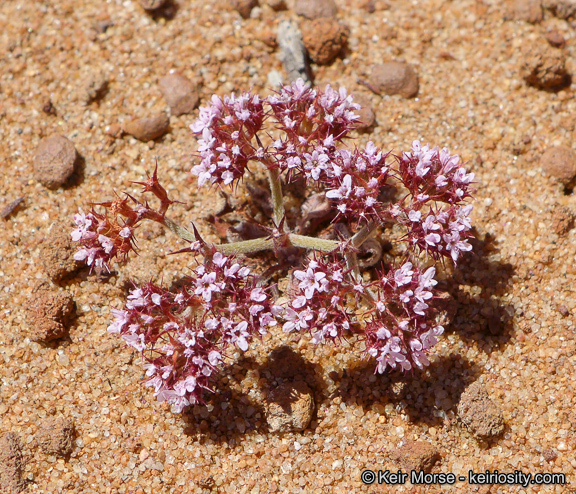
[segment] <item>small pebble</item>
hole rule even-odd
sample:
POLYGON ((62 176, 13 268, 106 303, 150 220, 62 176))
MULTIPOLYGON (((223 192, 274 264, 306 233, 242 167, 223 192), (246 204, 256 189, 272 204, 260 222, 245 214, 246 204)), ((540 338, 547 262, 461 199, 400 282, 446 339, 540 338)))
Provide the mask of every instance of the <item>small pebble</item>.
POLYGON ((158 9, 162 7, 166 4, 167 0, 139 0, 140 5, 146 10, 154 10, 158 9))
POLYGON ((309 387, 302 381, 295 381, 293 382, 286 382, 280 385, 271 391, 268 397, 266 405, 267 412, 266 416, 269 427, 272 432, 302 431, 308 427, 314 410, 314 401, 312 393, 309 387))
POLYGON ((159 82, 160 89, 169 106, 170 106, 172 115, 177 116, 190 113, 198 106, 199 98, 196 86, 184 75, 177 73, 173 73, 161 78, 159 82))
POLYGON ((326 17, 336 17, 338 10, 334 0, 296 0, 294 6, 294 11, 299 15, 311 20, 326 17))
POLYGON ((573 0, 543 0, 543 6, 547 9, 555 16, 561 19, 567 20, 573 18, 576 14, 576 2, 573 0))
POLYGON ((419 86, 418 76, 412 65, 401 62, 387 62, 372 67, 369 79, 369 88, 378 94, 382 94, 393 95, 398 94, 405 98, 410 98, 414 97, 418 94, 419 86))
POLYGON ((395 461, 406 471, 412 471, 410 470, 430 472, 430 471, 439 458, 438 450, 431 444, 425 441, 412 441, 407 441, 407 442, 391 454, 391 458, 395 461))
POLYGON ((570 315, 570 311, 566 305, 562 304, 557 307, 558 312, 564 317, 568 317, 570 315))
POLYGON ((56 110, 51 100, 47 99, 45 101, 42 106, 42 110, 45 114, 55 116, 56 114, 56 110))
POLYGON ((107 30, 115 24, 109 16, 105 14, 105 15, 100 16, 100 17, 93 25, 93 27, 97 34, 102 34, 106 33, 107 30))
POLYGON ((374 13, 378 11, 382 11, 390 9, 390 4, 383 0, 363 0, 359 3, 359 7, 365 10, 370 14, 374 13))
POLYGON ((118 138, 122 136, 123 131, 121 125, 115 122, 108 126, 105 130, 105 134, 114 138, 118 138))
POLYGON ((554 29, 547 31, 545 37, 549 44, 554 47, 558 48, 562 48, 565 44, 565 39, 562 34, 558 31, 554 29))
POLYGON ((282 11, 287 9, 287 6, 285 0, 266 0, 266 3, 272 10, 277 11, 282 11))
POLYGON ((536 24, 542 21, 543 15, 541 0, 515 0, 512 7, 512 16, 517 20, 524 21, 529 23, 536 24))
POLYGON ((70 234, 71 228, 66 228, 66 225, 59 223, 52 226, 41 246, 40 255, 42 266, 50 278, 54 281, 59 281, 69 276, 78 270, 81 264, 74 260, 73 256, 78 249, 78 245, 72 242, 70 234))
POLYGON ((167 131, 169 127, 169 118, 164 111, 150 117, 138 118, 124 123, 123 127, 123 131, 139 140, 146 142, 156 139, 164 135, 167 131))
POLYGON ((303 42, 309 53, 311 60, 318 64, 323 65, 329 64, 339 55, 347 40, 349 33, 348 29, 333 18, 322 18, 304 23, 302 28, 303 42))
POLYGON ((568 84, 570 77, 566 68, 566 61, 564 53, 560 50, 546 45, 535 47, 526 48, 523 57, 523 61, 521 67, 521 72, 522 76, 527 83, 539 89, 548 89, 552 90, 561 88, 568 84))
POLYGON ((543 457, 546 461, 550 462, 555 461, 558 456, 558 454, 552 449, 545 449, 541 452, 543 457))
POLYGON ((105 94, 108 88, 109 80, 108 76, 103 72, 94 72, 89 75, 81 91, 80 100, 84 105, 87 105, 102 98, 105 94))
POLYGON ((26 483, 22 476, 25 464, 21 449, 22 445, 16 433, 8 432, 3 435, 0 439, 0 492, 4 494, 17 494, 25 489, 26 483))
POLYGON ((24 201, 26 199, 23 197, 19 197, 5 206, 0 212, 0 218, 5 219, 12 215, 24 201))
POLYGON ((514 154, 518 156, 524 154, 528 151, 528 146, 532 141, 532 137, 528 135, 522 136, 516 136, 513 141, 511 147, 514 154))
POLYGON ((276 50, 278 47, 278 43, 275 32, 271 29, 263 28, 258 34, 258 38, 262 42, 267 46, 273 50, 276 50))
POLYGON ((50 417, 42 421, 39 429, 34 438, 35 444, 45 453, 51 455, 55 455, 63 457, 68 456, 72 451, 74 446, 75 430, 74 424, 69 418, 61 417, 50 417))
POLYGON ((289 81, 293 82, 301 78, 307 83, 311 84, 310 70, 306 50, 302 40, 302 35, 296 24, 289 21, 283 21, 278 24, 277 39, 280 50, 280 58, 288 76, 289 81))
POLYGON ((249 19, 252 9, 258 5, 258 0, 232 0, 232 4, 235 10, 237 10, 241 17, 245 19, 249 19))
POLYGON ((547 149, 541 157, 540 164, 545 173, 553 178, 567 190, 573 189, 576 181, 576 152, 570 148, 563 146, 554 146, 547 149))
POLYGON ((32 341, 47 342, 64 337, 67 333, 67 326, 74 307, 74 303, 71 295, 65 291, 57 291, 45 289, 41 289, 32 295, 30 300, 28 312, 29 336, 32 341))
POLYGON ((479 382, 475 382, 466 388, 462 394, 458 406, 458 414, 463 423, 478 437, 482 439, 489 439, 494 438, 502 434, 505 426, 503 416, 501 411, 490 398, 483 385, 479 382))
POLYGON ((55 134, 42 140, 39 144, 34 159, 34 178, 47 188, 51 189, 55 189, 65 184, 70 177, 74 172, 78 159, 78 155, 73 143, 64 136, 55 134))
POLYGON ((552 228, 555 233, 560 236, 564 236, 574 227, 576 216, 571 209, 566 207, 558 206, 552 210, 552 228))
POLYGON ((376 120, 375 114, 372 107, 372 103, 369 96, 365 94, 361 93, 353 93, 353 101, 361 106, 360 110, 356 110, 355 112, 360 118, 355 129, 360 132, 366 132, 370 130, 374 127, 376 120))

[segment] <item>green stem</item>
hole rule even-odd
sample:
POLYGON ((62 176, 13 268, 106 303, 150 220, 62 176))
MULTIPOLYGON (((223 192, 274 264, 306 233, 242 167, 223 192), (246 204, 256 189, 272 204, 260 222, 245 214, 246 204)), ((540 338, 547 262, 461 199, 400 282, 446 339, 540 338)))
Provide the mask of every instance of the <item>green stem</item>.
POLYGON ((294 234, 289 234, 288 238, 291 245, 302 248, 309 249, 317 250, 325 252, 331 252, 335 250, 341 244, 338 241, 322 239, 300 235, 294 234))
MULTIPOLYGON (((212 244, 217 250, 225 254, 248 254, 264 250, 273 249, 274 245, 272 239, 261 238, 250 240, 224 244, 212 244)), ((180 226, 169 218, 164 217, 162 224, 178 236, 186 241, 193 242, 197 240, 194 234, 186 229, 180 226)))
MULTIPOLYGON (((224 244, 213 244, 216 249, 225 254, 248 254, 258 252, 264 250, 272 250, 274 247, 274 239, 261 237, 256 239, 224 244)), ((334 251, 341 244, 337 241, 322 239, 294 234, 288 234, 288 243, 296 247, 327 252, 334 251)), ((162 224, 178 236, 186 241, 193 242, 197 240, 194 234, 168 218, 164 217, 162 224)))
POLYGON ((360 247, 366 240, 372 236, 379 224, 371 222, 366 225, 354 235, 351 239, 352 246, 356 248, 360 247))
MULTIPOLYGON (((350 241, 353 249, 357 249, 368 239, 373 235, 378 225, 372 222, 365 226, 352 237, 350 241)), ((357 255, 356 251, 352 251, 345 254, 345 258, 347 266, 351 270, 351 274, 354 280, 358 282, 362 280, 362 276, 359 268, 357 255)), ((373 307, 377 298, 374 292, 370 288, 366 288, 366 293, 362 294, 362 299, 369 305, 373 307)))
POLYGON ((270 250, 274 248, 274 244, 272 239, 263 237, 255 239, 224 244, 213 244, 214 247, 220 252, 224 254, 249 254, 265 250, 270 250))
POLYGON ((356 252, 346 252, 345 257, 347 268, 351 270, 352 276, 357 283, 361 280, 361 274, 359 268, 356 252))
MULTIPOLYGON (((273 218, 276 225, 280 225, 285 215, 285 211, 283 203, 282 187, 280 177, 279 169, 267 166, 268 176, 273 206, 273 218)), ((284 231, 287 231, 287 226, 285 223, 284 227, 284 231)))
MULTIPOLYGON (((356 252, 349 252, 345 254, 345 258, 347 266, 351 271, 351 276, 354 282, 358 283, 362 281, 362 276, 358 265, 357 256, 356 252)), ((376 294, 368 287, 365 288, 366 292, 361 294, 361 297, 367 305, 374 307, 377 299, 376 294)))

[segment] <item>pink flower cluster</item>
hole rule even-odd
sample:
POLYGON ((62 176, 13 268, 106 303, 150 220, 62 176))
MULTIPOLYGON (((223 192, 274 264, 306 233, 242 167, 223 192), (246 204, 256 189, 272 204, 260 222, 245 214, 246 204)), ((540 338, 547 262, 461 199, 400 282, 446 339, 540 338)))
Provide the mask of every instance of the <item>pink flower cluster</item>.
POLYGON ((324 91, 319 93, 305 85, 301 79, 290 86, 286 86, 278 93, 263 100, 246 93, 238 97, 213 97, 210 104, 200 109, 200 117, 190 128, 198 136, 199 152, 202 161, 192 168, 192 174, 198 176, 199 185, 209 184, 231 185, 243 177, 249 160, 259 161, 270 167, 276 167, 283 171, 291 170, 290 179, 298 172, 314 176, 324 160, 332 160, 336 150, 335 143, 344 139, 358 118, 352 111, 360 107, 354 103, 343 88, 338 93, 328 85, 324 91), (257 132, 262 129, 269 118, 273 118, 278 129, 284 132, 285 138, 277 140, 270 148, 263 148, 257 137, 257 132))
POLYGON ((376 284, 378 301, 376 313, 366 327, 365 333, 368 353, 378 361, 377 371, 381 373, 388 367, 409 370, 415 366, 421 368, 429 364, 425 351, 436 343, 436 336, 443 334, 443 326, 434 326, 429 323, 434 320, 435 311, 431 304, 434 297, 434 288, 436 284, 434 266, 422 271, 410 262, 406 262, 398 268, 390 270, 385 276, 381 276, 376 284))
POLYGON ((336 341, 349 331, 357 332, 365 341, 367 353, 378 361, 376 372, 383 373, 387 367, 409 370, 415 367, 422 368, 430 363, 425 354, 435 343, 444 330, 443 326, 431 324, 436 313, 432 304, 436 282, 434 266, 422 271, 409 261, 381 276, 374 282, 368 283, 361 280, 352 281, 340 260, 327 261, 311 259, 305 270, 293 271, 296 286, 290 304, 282 315, 285 322, 282 329, 286 332, 303 331, 311 333, 314 344, 329 340, 336 341), (359 323, 356 310, 362 296, 374 296, 375 309, 363 317, 365 322, 359 323))
POLYGON ((82 247, 74 255, 74 259, 85 263, 92 268, 104 268, 110 271, 109 262, 116 257, 125 258, 131 250, 134 250, 133 235, 135 227, 128 224, 120 225, 106 216, 93 211, 87 214, 81 213, 76 214, 74 218, 77 227, 71 234, 72 240, 81 243, 82 247))
POLYGON ((209 379, 224 356, 227 347, 234 345, 243 351, 247 350, 250 342, 254 336, 265 334, 267 327, 277 324, 275 316, 281 309, 272 305, 265 290, 257 286, 257 281, 248 268, 242 266, 231 257, 225 257, 217 251, 202 264, 194 270, 185 287, 173 293, 151 283, 131 291, 124 310, 111 310, 116 318, 107 331, 120 335, 126 343, 142 354, 146 362, 147 385, 153 387, 155 395, 159 401, 167 401, 175 412, 181 412, 185 406, 202 402, 202 390, 210 390, 209 379))
POLYGON ((124 199, 101 203, 95 205, 105 208, 105 214, 98 214, 93 208, 87 215, 81 212, 75 215, 76 228, 71 234, 72 240, 80 244, 80 248, 74 255, 75 260, 84 262, 92 268, 103 268, 110 272, 110 264, 116 257, 121 261, 126 261, 130 251, 136 251, 134 233, 142 220, 147 219, 162 222, 168 208, 174 201, 170 200, 165 189, 157 180, 157 167, 147 181, 134 183, 144 186, 143 193, 150 192, 160 200, 160 206, 158 210, 152 209, 147 202, 143 204, 127 193, 124 199))
POLYGON ((344 87, 337 91, 327 85, 324 91, 319 92, 306 86, 301 79, 291 85, 283 88, 276 94, 267 99, 273 115, 276 127, 283 132, 284 137, 274 143, 273 150, 278 166, 283 170, 294 167, 294 162, 298 162, 307 153, 335 150, 335 144, 343 141, 354 127, 359 117, 353 111, 361 109, 347 93, 344 87))
POLYGON ((431 148, 421 145, 419 141, 414 141, 411 152, 403 153, 394 172, 395 179, 409 192, 400 203, 390 205, 387 212, 393 218, 407 228, 406 240, 410 250, 418 249, 425 252, 436 260, 445 256, 456 262, 462 253, 469 251, 473 248, 468 242, 471 226, 470 214, 472 210, 472 205, 466 204, 465 199, 471 197, 470 190, 474 175, 461 166, 458 155, 451 155, 447 149, 431 148))
POLYGON ((200 163, 192 168, 192 174, 198 176, 199 186, 205 183, 229 185, 241 178, 244 174, 249 160, 262 157, 263 150, 251 143, 252 138, 261 129, 265 117, 262 102, 259 97, 245 93, 237 97, 233 94, 222 99, 214 95, 210 105, 201 108, 199 118, 191 127, 192 131, 199 137, 198 144, 198 149, 201 159, 200 163))
MULTIPOLYGON (((309 332, 314 343, 337 342, 351 332, 365 341, 367 354, 376 360, 379 374, 389 368, 407 371, 429 365, 427 353, 445 329, 437 324, 435 267, 424 262, 422 252, 433 261, 459 261, 463 253, 471 250, 471 207, 466 201, 471 196, 474 174, 467 172, 457 155, 413 141, 411 150, 395 157, 370 142, 363 148, 343 146, 358 119, 354 112, 360 108, 342 88, 338 92, 328 85, 322 92, 311 88, 300 80, 263 99, 249 93, 212 98, 191 127, 198 139, 199 162, 191 169, 200 184, 236 187, 247 171, 250 160, 267 168, 276 226, 260 225, 271 236, 227 246, 228 252, 252 253, 265 249, 297 251, 298 245, 317 251, 293 270, 287 303, 281 307, 274 305, 261 279, 231 256, 227 257, 200 239, 195 229, 196 242, 184 250, 204 257, 204 262, 194 269, 185 286, 172 293, 150 283, 131 291, 124 310, 113 310, 116 320, 109 328, 145 357, 148 382, 159 400, 169 402, 176 411, 202 401, 202 390, 210 390, 210 380, 230 345, 246 352, 253 338, 264 333, 268 327, 281 322, 284 333, 309 332), (322 240, 294 233, 284 214, 281 182, 289 183, 304 179, 332 209, 332 221, 344 223, 351 236, 338 241, 322 240), (391 265, 384 263, 364 279, 357 256, 363 242, 380 234, 379 227, 386 221, 402 224, 405 234, 399 241, 405 244, 403 260, 391 265), (402 198, 394 204, 384 193, 389 186, 397 186, 402 198)), ((123 260, 134 247, 134 231, 142 219, 157 221, 189 241, 192 237, 164 216, 172 202, 154 174, 142 185, 161 202, 158 210, 131 197, 102 205, 108 213, 78 214, 72 238, 82 246, 75 258, 93 266, 108 268, 115 256, 123 260)))
POLYGON ((411 246, 415 246, 424 251, 437 260, 440 256, 451 257, 454 262, 459 259, 461 252, 471 251, 472 247, 467 240, 470 236, 471 222, 469 216, 472 209, 472 205, 450 205, 436 212, 430 208, 427 214, 423 216, 421 211, 410 209, 401 221, 408 226, 409 230, 407 236, 411 246))
POLYGON ((390 176, 390 167, 386 163, 387 154, 383 153, 370 140, 363 151, 356 149, 352 152, 345 150, 339 151, 333 163, 331 173, 322 181, 326 190, 325 196, 335 204, 337 212, 336 220, 344 219, 350 222, 358 222, 381 221, 384 216, 385 205, 379 199, 379 195, 382 188, 387 182, 390 176))
POLYGON ((441 150, 437 147, 431 149, 427 146, 422 146, 420 142, 416 140, 412 146, 412 151, 403 153, 398 163, 398 170, 402 182, 418 202, 423 203, 430 201, 438 201, 451 204, 455 204, 470 196, 469 189, 474 177, 474 173, 467 173, 466 169, 460 165, 460 158, 456 155, 450 155, 449 151, 445 148, 441 150))
POLYGON ((290 304, 282 315, 285 320, 283 327, 284 332, 303 331, 311 332, 314 342, 319 343, 327 339, 335 340, 341 338, 344 332, 351 329, 353 312, 349 307, 349 303, 354 300, 354 286, 347 279, 347 272, 340 261, 329 262, 311 259, 305 270, 294 270, 293 275, 293 283, 297 284, 290 304))

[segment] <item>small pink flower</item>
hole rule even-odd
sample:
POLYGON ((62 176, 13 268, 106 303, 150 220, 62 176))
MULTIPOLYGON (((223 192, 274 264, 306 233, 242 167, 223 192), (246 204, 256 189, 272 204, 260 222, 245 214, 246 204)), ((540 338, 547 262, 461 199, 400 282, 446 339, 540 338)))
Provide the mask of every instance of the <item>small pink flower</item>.
POLYGON ((250 299, 257 302, 263 302, 267 297, 263 290, 263 289, 258 287, 253 289, 250 294, 250 299))

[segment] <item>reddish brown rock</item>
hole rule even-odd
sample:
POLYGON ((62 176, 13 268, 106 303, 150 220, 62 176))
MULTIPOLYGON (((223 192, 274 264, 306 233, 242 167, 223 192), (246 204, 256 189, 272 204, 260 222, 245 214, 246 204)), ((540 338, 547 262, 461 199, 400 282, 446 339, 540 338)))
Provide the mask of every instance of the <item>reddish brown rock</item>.
POLYGON ((299 15, 311 20, 326 17, 335 17, 337 14, 337 7, 334 0, 296 0, 294 6, 294 11, 299 15))
POLYGON ((54 291, 45 289, 41 289, 33 294, 30 301, 30 306, 28 310, 29 336, 31 340, 46 342, 61 338, 66 335, 68 322, 72 314, 74 305, 72 297, 68 292, 62 291, 54 291))
POLYGON ((63 457, 69 455, 72 451, 74 446, 75 430, 74 424, 71 420, 64 417, 50 417, 42 421, 39 429, 34 438, 35 443, 44 453, 63 457))
POLYGON ((34 178, 47 188, 51 189, 55 189, 65 184, 72 174, 74 173, 78 158, 77 152, 73 143, 65 137, 61 135, 52 135, 40 141, 34 159, 34 178))
POLYGON ((534 24, 541 22, 543 17, 543 12, 541 2, 541 0, 515 0, 512 6, 512 14, 514 19, 523 21, 534 24))
POLYGON ((178 73, 174 73, 161 78, 159 82, 160 89, 169 106, 170 106, 172 115, 178 116, 190 113, 198 106, 199 98, 196 86, 186 77, 178 73))
POLYGON ((419 86, 418 76, 412 65, 400 62, 389 62, 376 65, 372 68, 369 78, 369 85, 372 90, 378 94, 382 94, 393 95, 398 94, 405 98, 410 98, 414 97, 418 94, 419 86))
POLYGON ((21 450, 22 446, 18 437, 15 433, 10 432, 3 435, 0 439, 0 492, 4 494, 17 494, 26 488, 26 482, 22 479, 22 475, 24 467, 24 460, 21 450))
POLYGON ((232 4, 234 8, 238 11, 242 18, 246 19, 250 17, 252 9, 258 5, 258 0, 232 0, 232 4))
POLYGON ((461 420, 471 432, 481 439, 489 439, 494 438, 502 434, 505 426, 503 416, 501 411, 490 398, 483 385, 479 382, 475 382, 466 389, 462 395, 458 407, 458 414, 461 420))
POLYGON ((562 50, 545 45, 539 45, 536 47, 530 47, 525 50, 521 67, 521 75, 528 84, 540 89, 551 89, 560 88, 566 85, 569 81, 570 77, 566 67, 566 61, 565 56, 562 50))
POLYGON ((561 48, 564 47, 566 41, 565 40, 564 36, 558 31, 554 29, 547 31, 545 35, 546 39, 550 45, 557 48, 561 48))
POLYGON ((59 223, 52 226, 47 234, 47 238, 42 242, 40 254, 42 263, 42 266, 50 278, 54 281, 58 281, 69 276, 78 270, 81 264, 74 260, 73 256, 77 249, 77 245, 72 242, 70 235, 70 229, 63 224, 59 223))
POLYGON ((572 189, 576 181, 576 152, 570 148, 563 146, 555 146, 547 149, 541 157, 540 164, 543 170, 566 189, 572 189))
POLYGON ((345 44, 349 33, 348 29, 333 18, 320 18, 304 24, 302 29, 303 41, 312 61, 321 65, 330 63, 338 56, 345 44))
POLYGON ((293 382, 286 382, 280 385, 271 391, 268 397, 266 405, 267 415, 267 421, 271 431, 276 432, 301 431, 305 429, 310 422, 315 407, 312 393, 309 387, 302 381, 295 381, 293 382))
POLYGON ((430 472, 430 471, 439 458, 438 450, 431 444, 425 441, 407 441, 405 444, 391 454, 391 458, 401 466, 404 470, 408 472, 412 470, 430 472))
POLYGON ((167 131, 169 127, 169 117, 163 112, 162 112, 150 117, 138 118, 124 123, 123 128, 124 132, 131 135, 137 139, 146 142, 156 139, 164 135, 167 131))

